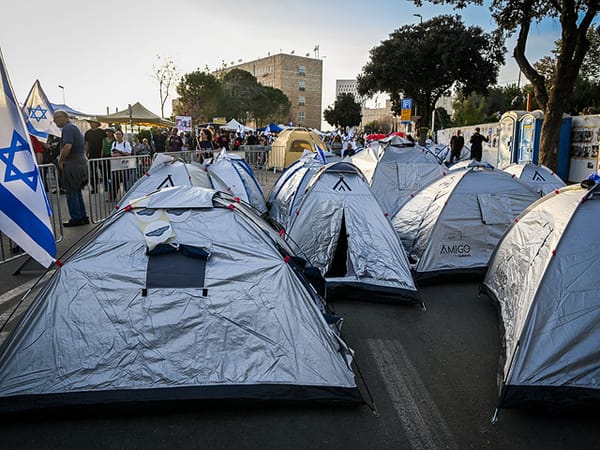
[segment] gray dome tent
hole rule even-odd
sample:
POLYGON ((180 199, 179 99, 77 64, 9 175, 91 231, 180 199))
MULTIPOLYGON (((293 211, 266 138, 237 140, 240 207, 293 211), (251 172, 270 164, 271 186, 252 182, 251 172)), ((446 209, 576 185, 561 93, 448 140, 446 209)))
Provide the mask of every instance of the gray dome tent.
POLYGON ((424 187, 445 175, 447 171, 433 154, 425 149, 397 136, 374 143, 350 157, 351 162, 358 167, 367 179, 375 196, 380 203, 384 212, 393 216, 397 210, 417 192, 424 187))
MULTIPOLYGON (((328 288, 359 287, 369 291, 403 298, 411 302, 418 302, 419 298, 403 248, 388 219, 384 214, 359 170, 347 161, 324 165, 314 174, 309 170, 304 171, 304 179, 310 178, 302 196, 289 218, 286 238, 297 245, 311 265, 318 268, 326 279, 328 288)), ((292 179, 298 186, 305 182, 292 179)))
POLYGON ((186 163, 172 156, 158 153, 146 175, 138 180, 120 201, 118 207, 127 205, 130 200, 147 194, 165 187, 184 186, 191 186, 212 189, 228 193, 251 205, 263 215, 266 211, 266 205, 261 187, 256 180, 253 172, 244 159, 239 156, 223 151, 217 155, 210 163, 201 164, 195 163, 186 163))
POLYGON ((483 275, 488 265, 489 259, 499 239, 515 217, 540 197, 534 190, 505 172, 478 166, 460 170, 452 170, 444 177, 434 182, 419 192, 401 208, 392 219, 393 226, 398 233, 413 267, 417 280, 433 279, 447 275, 483 275))
POLYGON ((542 195, 544 195, 566 186, 565 182, 555 173, 547 167, 543 165, 537 165, 530 162, 528 163, 513 164, 504 168, 505 171, 519 178, 520 180, 529 185, 542 195))
POLYGON ((261 214, 265 214, 267 210, 263 192, 251 168, 241 156, 223 150, 215 156, 211 162, 207 165, 207 170, 213 181, 214 189, 229 193, 256 208, 261 214))
POLYGON ((279 226, 285 229, 288 227, 291 216, 297 208, 304 195, 306 188, 314 174, 323 168, 325 164, 318 158, 316 153, 306 152, 301 158, 293 162, 287 169, 283 171, 274 184, 267 198, 267 202, 269 209, 269 219, 279 226))
POLYGON ((168 188, 131 202, 127 207, 112 215, 90 240, 68 259, 57 271, 0 348, 0 412, 55 406, 123 403, 162 400, 229 399, 361 401, 350 365, 350 350, 325 318, 322 301, 302 276, 284 240, 244 204, 236 203, 231 196, 200 188, 168 188))
POLYGON ((483 290, 499 304, 503 331, 503 348, 500 369, 502 383, 498 408, 538 406, 565 407, 598 404, 600 400, 600 366, 599 362, 600 322, 600 278, 597 273, 600 262, 600 243, 595 225, 600 217, 600 185, 596 184, 589 192, 578 185, 563 188, 556 194, 550 194, 529 207, 510 228, 500 242, 491 262, 483 284, 483 290))
POLYGON ((169 155, 158 153, 147 173, 136 182, 119 201, 117 208, 127 205, 133 199, 138 198, 166 187, 185 186, 194 187, 201 187, 209 189, 213 188, 213 182, 204 167, 200 165, 186 163, 181 160, 169 155))

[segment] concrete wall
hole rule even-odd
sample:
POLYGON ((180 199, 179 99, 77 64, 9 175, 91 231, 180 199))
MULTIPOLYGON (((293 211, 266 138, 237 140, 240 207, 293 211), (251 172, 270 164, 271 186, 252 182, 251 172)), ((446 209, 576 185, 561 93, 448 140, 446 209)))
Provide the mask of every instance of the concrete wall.
MULTIPOLYGON (((572 116, 570 154, 570 164, 568 182, 578 182, 588 177, 595 171, 600 169, 599 149, 600 143, 600 115, 594 115, 572 116)), ((470 138, 474 131, 475 127, 480 127, 482 134, 490 137, 490 143, 483 143, 483 160, 497 166, 498 153, 499 122, 444 129, 436 131, 437 142, 448 145, 451 137, 457 129, 462 130, 467 146, 470 138)))

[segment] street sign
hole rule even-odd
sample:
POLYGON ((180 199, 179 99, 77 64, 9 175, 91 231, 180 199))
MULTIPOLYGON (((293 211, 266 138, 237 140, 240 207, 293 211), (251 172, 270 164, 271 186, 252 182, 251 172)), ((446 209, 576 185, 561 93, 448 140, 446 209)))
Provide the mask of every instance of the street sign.
POLYGON ((401 121, 404 122, 409 122, 411 119, 412 103, 412 99, 410 98, 405 98, 401 100, 401 121))

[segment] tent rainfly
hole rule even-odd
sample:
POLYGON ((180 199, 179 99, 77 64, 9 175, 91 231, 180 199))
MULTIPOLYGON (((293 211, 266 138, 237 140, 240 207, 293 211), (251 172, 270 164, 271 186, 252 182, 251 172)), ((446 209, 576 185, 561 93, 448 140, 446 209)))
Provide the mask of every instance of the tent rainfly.
POLYGON ((267 210, 263 192, 252 170, 243 157, 223 150, 215 156, 211 162, 207 164, 206 168, 213 183, 214 189, 229 193, 239 198, 243 201, 255 207, 258 212, 265 214, 267 210))
POLYGON ((297 210, 298 206, 304 195, 307 186, 313 175, 324 167, 324 163, 318 158, 316 153, 306 151, 302 157, 290 165, 278 178, 272 188, 267 198, 267 203, 269 210, 269 219, 277 226, 287 230, 293 212, 297 210))
POLYGON ((372 194, 363 176, 357 168, 347 161, 323 165, 315 174, 312 168, 297 171, 288 179, 290 191, 296 189, 296 199, 289 201, 294 195, 286 191, 286 186, 280 187, 279 194, 283 199, 282 207, 293 208, 289 217, 286 238, 297 245, 311 265, 318 268, 326 279, 328 289, 345 288, 360 288, 370 292, 387 295, 413 303, 420 301, 406 256, 397 235, 372 194), (306 186, 302 195, 297 188, 302 186, 306 186))
POLYGON ((210 189, 214 187, 213 183, 204 167, 198 164, 192 164, 186 163, 172 156, 162 153, 158 153, 154 159, 150 168, 129 190, 121 199, 116 209, 128 205, 131 200, 154 192, 163 188, 180 186, 201 187, 210 189))
POLYGON ((426 150, 399 136, 392 136, 380 141, 372 142, 369 146, 350 157, 351 162, 361 170, 367 178, 375 196, 380 203, 384 212, 391 216, 407 201, 423 187, 446 174, 446 168, 440 164, 436 157, 426 150))
POLYGON ((116 404, 150 401, 239 399, 358 402, 362 401, 350 366, 351 352, 327 318, 324 303, 304 277, 287 243, 251 210, 228 195, 194 187, 167 188, 139 199, 112 216, 53 276, 0 348, 0 412, 79 405, 116 404))
POLYGON ((492 259, 482 287, 484 292, 499 304, 503 334, 503 347, 499 378, 502 382, 497 408, 530 407, 567 408, 600 404, 600 366, 599 362, 600 322, 600 278, 597 273, 600 262, 600 242, 595 225, 600 217, 600 184, 595 184, 589 191, 578 185, 562 188, 555 194, 549 194, 528 208, 512 225, 500 242, 492 259))
POLYGON ((455 279, 460 275, 483 276, 488 266, 489 259, 501 236, 513 220, 529 205, 539 199, 540 195, 527 185, 503 171, 479 166, 449 172, 446 176, 434 182, 419 192, 400 209, 393 218, 392 222, 401 239, 410 260, 417 280, 441 278, 450 275, 455 279))
POLYGON ((203 164, 193 163, 186 163, 170 155, 158 154, 148 172, 139 180, 132 187, 120 201, 118 207, 127 205, 130 200, 166 187, 183 186, 192 186, 213 189, 226 192, 253 206, 262 214, 266 213, 266 206, 262 190, 255 177, 253 172, 244 159, 236 155, 223 151, 216 156, 212 162, 203 164))
POLYGON ((557 175, 547 167, 543 165, 536 165, 530 162, 530 163, 513 164, 506 167, 503 170, 519 178, 520 180, 529 185, 542 195, 544 195, 566 186, 565 182, 557 175))

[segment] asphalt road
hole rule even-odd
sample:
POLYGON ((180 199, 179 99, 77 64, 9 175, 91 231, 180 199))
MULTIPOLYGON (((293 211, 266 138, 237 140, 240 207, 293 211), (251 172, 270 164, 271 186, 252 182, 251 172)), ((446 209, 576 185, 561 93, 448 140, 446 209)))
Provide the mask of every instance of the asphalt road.
MULTIPOLYGON (((427 309, 409 305, 375 302, 366 293, 359 301, 340 298, 330 299, 337 312, 344 317, 343 335, 354 351, 364 397, 375 404, 376 414, 367 406, 240 404, 219 404, 202 402, 164 406, 152 405, 133 410, 72 412, 68 415, 49 414, 38 417, 0 417, 0 449, 196 449, 460 449, 600 449, 599 412, 562 415, 502 409, 497 424, 490 424, 497 398, 496 376, 500 349, 500 333, 496 309, 487 297, 477 298, 478 282, 421 286, 421 293, 427 309)), ((11 275, 22 261, 0 264, 0 315, 6 315, 17 302, 18 296, 42 271, 34 264, 28 263, 20 275, 11 275)), ((65 230, 65 239, 59 245, 59 254, 74 243, 81 234, 93 227, 88 226, 65 230)))
POLYGON ((345 318, 343 335, 356 352, 356 362, 368 390, 363 387, 365 398, 372 397, 378 413, 373 413, 368 406, 344 407, 329 405, 252 405, 201 403, 171 406, 168 410, 158 405, 131 411, 74 412, 69 416, 51 416, 16 418, 3 417, 0 426, 0 449, 82 448, 123 449, 151 448, 276 449, 380 449, 401 448, 424 449, 444 448, 453 449, 533 449, 600 448, 599 414, 557 415, 509 410, 502 410, 497 424, 490 424, 497 397, 496 376, 500 339, 497 315, 494 307, 486 297, 477 298, 478 283, 462 283, 422 287, 422 293, 428 310, 413 306, 377 302, 337 299, 333 302, 338 313, 345 318))

